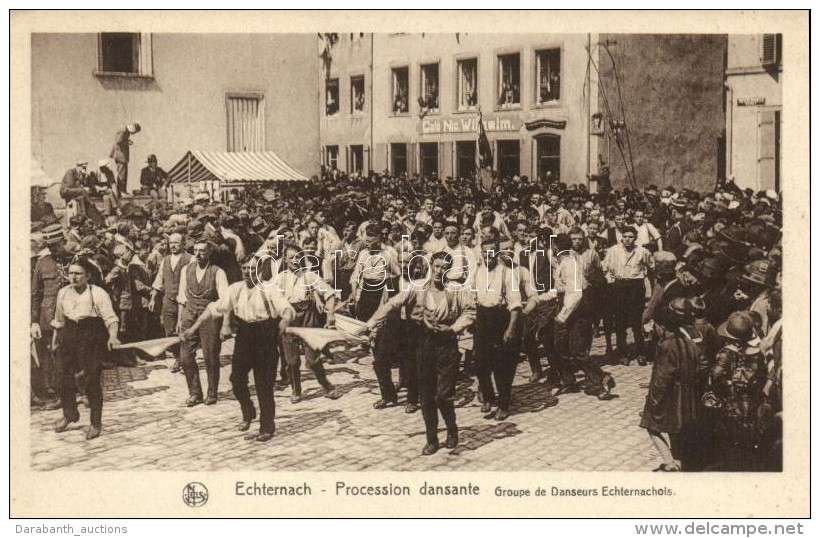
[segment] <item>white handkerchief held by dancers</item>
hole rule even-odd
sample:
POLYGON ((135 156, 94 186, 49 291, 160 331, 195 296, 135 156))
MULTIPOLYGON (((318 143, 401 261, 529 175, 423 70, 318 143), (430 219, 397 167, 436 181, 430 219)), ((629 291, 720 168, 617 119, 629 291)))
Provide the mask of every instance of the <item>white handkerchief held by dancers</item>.
POLYGON ((335 328, 333 329, 298 327, 287 327, 286 332, 298 337, 308 346, 316 351, 320 351, 324 349, 330 344, 336 342, 348 342, 354 344, 360 344, 368 341, 366 323, 357 320, 340 314, 336 314, 335 319, 335 328))

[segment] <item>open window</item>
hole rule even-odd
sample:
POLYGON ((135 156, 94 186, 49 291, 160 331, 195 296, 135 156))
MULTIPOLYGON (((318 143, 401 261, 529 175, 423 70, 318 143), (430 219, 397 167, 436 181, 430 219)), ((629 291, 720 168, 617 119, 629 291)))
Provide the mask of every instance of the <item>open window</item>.
POLYGON ((364 76, 355 76, 350 78, 351 110, 351 114, 356 115, 362 114, 364 112, 365 104, 365 85, 364 76))
POLYGON ((554 49, 539 50, 536 54, 536 73, 537 77, 536 84, 537 92, 536 99, 537 105, 557 102, 560 98, 561 74, 561 70, 560 59, 561 55, 559 47, 554 49))
POLYGON ((475 110, 478 103, 478 82, 477 59, 475 58, 457 61, 457 106, 458 110, 475 110))
POLYGON ((421 65, 421 94, 419 98, 419 104, 421 108, 433 113, 438 112, 439 106, 439 64, 421 65))
POLYGON ((409 112, 409 68, 406 67, 392 68, 392 94, 393 98, 392 105, 392 112, 395 114, 405 114, 409 112))
POLYGON ((498 55, 498 78, 497 93, 498 97, 497 102, 498 106, 502 108, 508 108, 520 105, 520 54, 516 54, 498 55))
POLYGON ((339 79, 337 78, 326 80, 326 115, 329 116, 336 115, 339 111, 339 79))
POLYGON ((151 34, 131 33, 98 33, 98 66, 95 74, 113 76, 136 76, 153 77, 152 52, 152 41, 151 34))

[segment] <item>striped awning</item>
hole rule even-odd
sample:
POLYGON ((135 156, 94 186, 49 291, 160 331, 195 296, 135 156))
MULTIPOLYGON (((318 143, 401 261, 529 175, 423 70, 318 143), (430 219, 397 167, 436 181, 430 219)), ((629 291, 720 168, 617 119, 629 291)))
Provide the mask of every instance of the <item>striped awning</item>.
POLYGON ((289 165, 272 151, 260 152, 229 152, 207 151, 188 151, 184 157, 168 172, 172 183, 193 182, 216 180, 227 183, 281 181, 309 181, 306 176, 289 165))

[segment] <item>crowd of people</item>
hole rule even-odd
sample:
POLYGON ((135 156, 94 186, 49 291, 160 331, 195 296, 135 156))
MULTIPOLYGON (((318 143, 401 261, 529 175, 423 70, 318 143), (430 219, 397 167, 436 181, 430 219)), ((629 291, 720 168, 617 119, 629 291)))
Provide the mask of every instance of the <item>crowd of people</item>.
POLYGON ((427 434, 423 455, 439 450, 438 415, 446 424, 445 448, 459 445, 454 395, 458 376, 475 376, 483 415, 504 422, 515 409, 512 386, 518 363, 528 361, 531 383, 545 383, 544 409, 557 404, 562 395, 581 392, 604 401, 616 398, 616 381, 607 364, 653 368, 640 421, 660 453, 660 471, 780 469, 781 462, 781 200, 777 192, 744 190, 727 181, 709 192, 659 186, 591 193, 584 184, 544 183, 517 176, 497 180, 488 193, 469 179, 332 173, 308 182, 289 182, 229 191, 221 201, 203 192, 171 203, 155 198, 142 207, 122 196, 93 217, 81 211, 63 224, 37 192, 32 205, 32 405, 64 411, 57 432, 78 420, 77 394, 92 408, 88 439, 100 435, 102 406, 99 371, 109 363, 145 360, 114 351, 120 344, 179 334, 182 344, 168 352, 187 381, 189 406, 217 404, 222 340, 236 335, 230 382, 243 416, 238 429, 248 431, 257 414, 247 382, 253 370, 260 413, 259 432, 247 437, 267 442, 274 436, 274 388, 289 386, 293 405, 302 399, 301 355, 327 398, 341 398, 323 366, 323 352, 302 344, 287 327, 334 327, 337 312, 357 318, 368 333, 380 395, 373 408, 395 408, 404 389, 404 413, 422 411, 427 434), (595 334, 605 338, 606 357, 589 355, 595 334), (207 378, 204 391, 195 356, 201 349, 207 378), (458 339, 472 334, 472 350, 462 351, 458 339))

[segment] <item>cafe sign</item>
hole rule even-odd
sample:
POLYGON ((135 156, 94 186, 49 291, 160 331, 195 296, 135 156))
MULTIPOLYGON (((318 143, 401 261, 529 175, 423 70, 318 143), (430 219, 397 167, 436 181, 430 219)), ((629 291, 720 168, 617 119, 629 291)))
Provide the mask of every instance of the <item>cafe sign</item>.
POLYGON ((737 99, 737 106, 741 107, 760 106, 764 106, 766 103, 766 97, 742 97, 737 99))
MULTIPOLYGON (((427 118, 423 119, 418 122, 418 132, 423 135, 430 134, 446 134, 473 133, 477 132, 478 124, 478 114, 471 116, 458 116, 427 118)), ((488 115, 483 117, 484 128, 486 132, 513 132, 518 131, 521 127, 521 123, 520 119, 513 117, 505 117, 488 115)))

